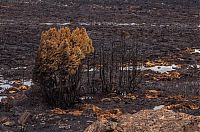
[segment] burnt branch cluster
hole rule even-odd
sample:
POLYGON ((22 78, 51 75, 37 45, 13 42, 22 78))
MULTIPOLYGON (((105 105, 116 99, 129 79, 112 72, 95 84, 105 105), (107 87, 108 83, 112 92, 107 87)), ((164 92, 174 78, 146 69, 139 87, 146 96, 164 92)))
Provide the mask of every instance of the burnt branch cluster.
POLYGON ((34 72, 34 82, 38 84, 47 102, 52 105, 61 107, 65 107, 73 105, 80 96, 91 94, 105 94, 114 92, 120 94, 131 92, 133 92, 137 84, 136 80, 138 72, 137 71, 137 46, 132 42, 127 41, 128 37, 127 38, 128 34, 122 32, 121 36, 119 41, 112 41, 107 45, 103 43, 94 49, 92 42, 84 28, 77 28, 71 32, 69 28, 64 28, 58 29, 52 28, 47 31, 42 33, 41 38, 40 46, 38 50, 34 72))
POLYGON ((129 41, 127 40, 132 38, 130 37, 128 38, 126 34, 122 33, 122 34, 119 41, 112 41, 112 39, 108 45, 107 44, 103 43, 96 48, 95 47, 95 52, 82 62, 82 76, 81 83, 82 88, 80 89, 80 93, 87 94, 101 94, 112 93, 114 92, 118 94, 133 92, 138 85, 139 83, 141 73, 138 69, 139 64, 138 63, 139 57, 138 59, 137 45, 133 41, 129 41))

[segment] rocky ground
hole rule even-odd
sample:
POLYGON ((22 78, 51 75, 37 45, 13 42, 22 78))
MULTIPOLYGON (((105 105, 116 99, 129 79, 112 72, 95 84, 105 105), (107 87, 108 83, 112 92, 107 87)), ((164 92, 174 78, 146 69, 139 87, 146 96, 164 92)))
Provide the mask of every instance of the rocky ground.
POLYGON ((109 119, 110 120, 103 121, 99 121, 99 120, 94 123, 87 128, 86 128, 85 132, 94 132, 99 131, 97 132, 110 131, 114 131, 125 132, 123 131, 130 132, 134 132, 138 131, 138 132, 142 131, 149 132, 161 132, 159 131, 166 132, 170 131, 177 132, 183 131, 187 132, 192 131, 198 132, 199 130, 199 124, 198 122, 199 118, 196 118, 186 114, 180 113, 175 113, 171 111, 165 110, 159 110, 155 111, 151 110, 141 110, 141 111, 135 114, 124 114, 120 116, 116 116, 109 119))
POLYGON ((0 54, 0 86, 4 85, 5 80, 14 81, 11 88, 0 94, 1 97, 6 96, 6 99, 1 99, 0 108, 0 131, 18 131, 22 130, 31 131, 97 131, 103 130, 112 131, 114 129, 122 131, 199 131, 200 115, 200 85, 199 81, 200 59, 199 49, 200 39, 200 4, 198 0, 128 0, 124 1, 120 0, 98 1, 94 0, 90 1, 75 0, 71 1, 41 0, 2 0, 0 3, 0 54), (61 27, 68 26, 72 28, 76 26, 85 26, 96 48, 102 43, 109 46, 114 41, 120 40, 120 34, 123 30, 129 33, 134 43, 138 45, 138 50, 142 59, 143 66, 155 68, 142 71, 144 77, 142 83, 132 94, 119 95, 113 94, 100 98, 96 96, 92 98, 84 99, 82 104, 78 104, 73 108, 64 110, 47 106, 42 100, 36 85, 31 86, 23 83, 23 80, 27 80, 31 79, 35 56, 39 44, 41 32, 51 27, 61 27), (171 66, 176 65, 171 68, 167 68, 168 73, 164 73, 160 72, 164 66, 171 66), (125 126, 128 129, 124 130, 125 126))

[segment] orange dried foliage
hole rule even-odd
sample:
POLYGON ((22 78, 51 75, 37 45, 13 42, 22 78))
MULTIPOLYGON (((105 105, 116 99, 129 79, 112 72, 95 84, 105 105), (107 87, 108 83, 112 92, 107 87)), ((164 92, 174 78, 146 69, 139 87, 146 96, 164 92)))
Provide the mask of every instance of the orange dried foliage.
POLYGON ((191 98, 189 99, 181 95, 176 95, 178 96, 170 96, 165 99, 169 100, 170 102, 172 101, 177 103, 173 104, 170 103, 166 105, 167 107, 165 108, 170 109, 184 109, 199 110, 200 108, 200 106, 198 105, 199 104, 194 102, 198 102, 198 98, 195 98, 197 97, 191 99, 191 98))
POLYGON ((19 80, 15 80, 14 83, 16 85, 21 85, 23 83, 19 80))
POLYGON ((111 102, 112 101, 111 98, 105 98, 101 99, 101 102, 111 102))
POLYGON ((191 102, 183 102, 181 103, 169 105, 165 108, 170 109, 183 109, 187 108, 193 110, 199 110, 200 108, 199 106, 191 102))
POLYGON ((130 93, 128 93, 127 96, 124 97, 124 99, 128 99, 133 101, 138 97, 130 93))
POLYGON ((11 94, 21 91, 27 90, 31 87, 24 85, 22 85, 18 87, 12 87, 8 89, 7 88, 7 93, 11 94))
POLYGON ((144 64, 145 67, 152 67, 157 65, 162 66, 166 66, 170 64, 164 60, 160 59, 157 60, 153 61, 147 60, 144 64))
POLYGON ((199 101, 200 103, 200 97, 198 96, 194 97, 193 96, 192 100, 197 101, 199 101))
POLYGON ((123 100, 118 96, 113 96, 115 97, 111 97, 112 100, 117 103, 123 100))
POLYGON ((56 108, 50 111, 55 114, 62 115, 66 114, 66 110, 60 109, 61 108, 56 108))
POLYGON ((170 96, 166 99, 172 100, 183 101, 188 100, 182 95, 178 95, 176 96, 170 96))
POLYGON ((105 102, 103 103, 109 102, 113 102, 118 103, 122 101, 124 101, 128 102, 126 101, 130 102, 134 101, 137 97, 134 95, 130 93, 124 96, 114 96, 109 98, 105 98, 101 99, 101 102, 105 102))
POLYGON ((19 91, 27 90, 31 87, 24 85, 23 85, 19 87, 18 88, 19 91))
POLYGON ((79 67, 81 63, 81 60, 85 58, 89 54, 94 52, 94 48, 92 44, 92 40, 89 37, 87 33, 85 28, 77 28, 71 32, 69 28, 65 27, 64 27, 57 30, 56 28, 52 28, 47 31, 43 32, 42 32, 40 44, 37 56, 38 62, 40 67, 39 67, 41 71, 46 71, 50 70, 51 71, 55 71, 59 69, 61 67, 65 67, 70 75, 71 75, 75 74, 79 67))
POLYGON ((77 110, 73 111, 66 113, 69 114, 73 116, 81 116, 83 112, 83 111, 82 111, 77 110))
POLYGON ((195 51, 194 49, 190 48, 187 47, 184 51, 186 53, 190 54, 195 51))
POLYGON ((105 123, 108 119, 113 118, 117 116, 118 116, 122 115, 122 111, 121 113, 120 109, 105 110, 105 111, 98 107, 94 105, 93 105, 92 109, 94 113, 95 111, 97 118, 97 119, 104 122, 105 120, 105 123))
POLYGON ((155 74, 152 78, 152 79, 157 81, 160 80, 168 80, 171 79, 169 80, 174 79, 180 79, 181 78, 181 74, 178 72, 169 72, 169 73, 155 74))
POLYGON ((68 114, 74 116, 81 116, 83 112, 84 111, 77 110, 73 110, 71 111, 58 108, 54 108, 56 109, 51 110, 52 113, 60 115, 64 115, 68 114))
POLYGON ((117 116, 123 115, 122 114, 121 110, 116 108, 117 109, 105 110, 104 110, 95 105, 91 104, 85 104, 82 108, 83 111, 86 110, 90 109, 91 110, 96 114, 98 120, 102 121, 102 122, 106 121, 105 122, 109 119, 111 118, 115 118, 117 116))
POLYGON ((145 93, 145 98, 147 98, 152 99, 157 98, 161 96, 161 92, 156 90, 146 90, 145 93))

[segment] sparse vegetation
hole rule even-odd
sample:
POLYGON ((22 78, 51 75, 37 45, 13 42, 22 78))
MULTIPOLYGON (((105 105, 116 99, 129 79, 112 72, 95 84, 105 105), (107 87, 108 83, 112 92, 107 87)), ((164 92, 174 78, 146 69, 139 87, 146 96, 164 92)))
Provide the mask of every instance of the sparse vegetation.
POLYGON ((72 0, 74 1, 64 0, 60 1, 56 0, 1 0, 0 5, 2 14, 0 16, 0 87, 0 131, 24 131, 50 132, 69 131, 81 132, 118 131, 162 131, 195 132, 200 130, 200 35, 199 15, 200 5, 196 0, 111 0, 107 1, 91 0, 72 0))

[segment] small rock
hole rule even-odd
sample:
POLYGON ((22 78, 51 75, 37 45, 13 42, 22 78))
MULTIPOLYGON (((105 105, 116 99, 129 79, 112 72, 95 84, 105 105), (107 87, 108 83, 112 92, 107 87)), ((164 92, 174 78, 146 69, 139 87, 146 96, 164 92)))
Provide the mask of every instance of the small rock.
POLYGON ((13 121, 8 121, 4 123, 3 124, 3 125, 8 126, 10 127, 15 125, 15 122, 13 121))
POLYGON ((0 117, 0 123, 3 123, 9 120, 9 118, 4 116, 2 117, 0 117))

